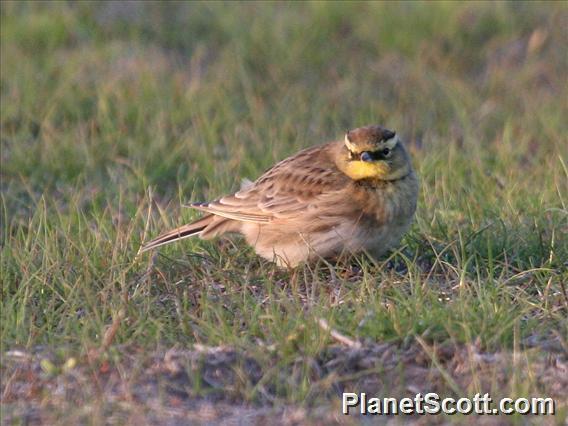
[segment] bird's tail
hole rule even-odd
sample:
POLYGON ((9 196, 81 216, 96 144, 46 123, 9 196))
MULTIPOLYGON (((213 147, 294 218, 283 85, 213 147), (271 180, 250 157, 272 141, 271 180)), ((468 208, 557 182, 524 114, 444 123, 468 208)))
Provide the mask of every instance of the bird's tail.
POLYGON ((204 231, 205 228, 212 223, 215 215, 209 214, 189 224, 184 225, 167 232, 144 244, 140 248, 138 254, 142 253, 155 248, 199 234, 204 231))

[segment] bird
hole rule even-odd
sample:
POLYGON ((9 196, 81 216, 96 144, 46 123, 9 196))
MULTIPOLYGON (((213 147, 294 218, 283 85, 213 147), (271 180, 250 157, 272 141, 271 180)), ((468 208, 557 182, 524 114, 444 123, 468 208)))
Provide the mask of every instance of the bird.
POLYGON ((141 246, 140 253, 193 236, 208 240, 224 234, 241 234, 258 255, 283 267, 294 268, 303 262, 336 258, 345 253, 365 252, 373 258, 378 258, 397 246, 412 223, 416 211, 419 182, 408 153, 397 133, 379 125, 370 125, 346 131, 344 138, 305 149, 277 163, 266 171, 254 182, 245 180, 238 191, 210 202, 197 202, 185 205, 205 213, 200 219, 165 233, 141 246))

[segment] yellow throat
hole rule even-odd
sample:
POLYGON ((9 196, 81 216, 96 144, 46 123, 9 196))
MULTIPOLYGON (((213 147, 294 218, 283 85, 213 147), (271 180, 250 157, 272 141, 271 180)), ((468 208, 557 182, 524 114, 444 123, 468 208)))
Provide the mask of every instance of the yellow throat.
POLYGON ((381 161, 375 162, 353 161, 347 161, 340 166, 343 172, 353 180, 370 179, 386 180, 390 172, 390 168, 388 164, 381 161))

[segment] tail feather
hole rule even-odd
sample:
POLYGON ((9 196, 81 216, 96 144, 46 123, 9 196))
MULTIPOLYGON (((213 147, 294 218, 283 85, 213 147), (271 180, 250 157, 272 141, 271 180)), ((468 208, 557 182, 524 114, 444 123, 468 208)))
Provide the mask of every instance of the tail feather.
POLYGON ((214 215, 209 214, 194 222, 178 227, 159 236, 140 247, 139 254, 155 248, 199 234, 214 220, 214 215))

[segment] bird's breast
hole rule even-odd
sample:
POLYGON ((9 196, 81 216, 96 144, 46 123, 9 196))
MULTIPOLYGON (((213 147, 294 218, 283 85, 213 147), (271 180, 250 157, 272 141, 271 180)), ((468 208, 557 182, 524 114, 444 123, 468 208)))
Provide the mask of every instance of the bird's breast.
POLYGON ((378 225, 383 225, 392 223, 401 225, 410 221, 416 209, 416 204, 418 192, 418 182, 415 175, 412 173, 405 178, 390 182, 377 182, 367 185, 361 185, 357 190, 356 198, 358 199, 363 215, 369 219, 374 219, 378 225))

